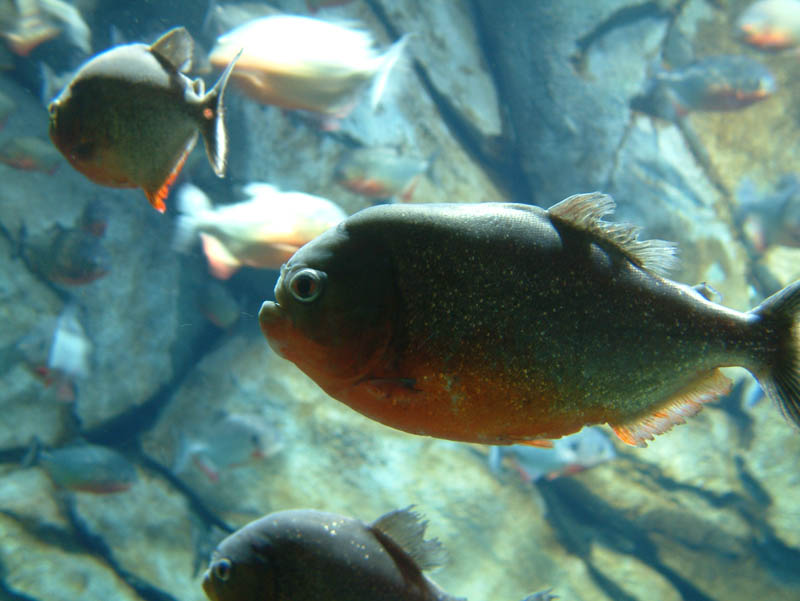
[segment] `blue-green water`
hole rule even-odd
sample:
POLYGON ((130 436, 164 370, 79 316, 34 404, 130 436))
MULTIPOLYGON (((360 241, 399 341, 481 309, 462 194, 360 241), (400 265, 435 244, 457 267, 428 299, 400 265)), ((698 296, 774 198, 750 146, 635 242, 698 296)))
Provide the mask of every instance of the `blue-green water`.
MULTIPOLYGON (((79 173, 49 141, 47 105, 88 58, 122 43, 151 43, 172 27, 185 26, 196 46, 189 77, 212 87, 221 70, 212 53, 221 35, 274 11, 264 3, 80 1, 0 2, 0 314, 0 599, 206 599, 201 582, 212 551, 224 536, 263 514, 306 507, 372 521, 391 510, 414 504, 450 556, 431 576, 450 596, 515 601, 546 587, 563 600, 800 600, 799 434, 746 372, 732 369, 733 391, 641 449, 625 445, 605 426, 599 447, 506 452, 408 434, 368 419, 326 395, 308 376, 269 349, 256 319, 262 301, 272 300, 279 267, 295 249, 344 216, 381 202, 523 202, 547 207, 572 194, 599 190, 615 197, 615 218, 642 226, 641 237, 676 241, 681 262, 670 277, 692 285, 705 281, 731 309, 747 310, 800 275, 800 195, 798 187, 797 59, 794 48, 769 50, 742 39, 737 21, 751 2, 605 0, 601 2, 354 0, 317 10, 302 0, 275 2, 275 10, 351 26, 357 24, 373 38, 377 56, 409 34, 377 106, 372 106, 369 76, 331 116, 265 105, 234 78, 224 96, 229 145, 225 178, 216 178, 199 141, 169 192, 164 215, 152 209, 141 189, 101 186, 79 173), (278 192, 300 191, 328 201, 280 195, 267 213, 245 213, 235 234, 203 220, 190 201, 222 207, 278 192), (369 194, 341 174, 355 150, 367 148, 379 158, 361 178, 392 182, 392 191, 369 194), (260 223, 252 248, 239 243, 252 223, 260 223)), ((334 44, 315 52, 335 59, 343 49, 334 44)), ((312 55, 321 37, 310 35, 302 43, 312 55)), ((132 128, 155 120, 137 112, 132 128)), ((793 33, 791 11, 781 21, 793 33)))

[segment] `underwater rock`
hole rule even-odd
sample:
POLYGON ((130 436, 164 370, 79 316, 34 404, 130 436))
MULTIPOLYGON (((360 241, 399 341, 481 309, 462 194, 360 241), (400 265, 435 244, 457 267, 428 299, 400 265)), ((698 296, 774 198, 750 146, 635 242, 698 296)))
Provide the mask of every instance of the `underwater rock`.
POLYGON ((498 95, 475 30, 467 2, 447 3, 427 2, 423 0, 409 0, 404 2, 379 1, 391 25, 400 32, 410 34, 408 53, 421 64, 436 90, 447 99, 454 109, 484 137, 491 138, 502 135, 502 127, 498 95))
POLYGON ((168 465, 175 451, 176 433, 220 410, 255 413, 275 424, 283 444, 277 455, 224 470, 215 484, 200 474, 186 474, 186 481, 225 518, 238 527, 267 512, 303 507, 368 517, 411 502, 430 521, 430 534, 439 538, 449 553, 449 561, 434 577, 444 589, 469 599, 518 599, 528 591, 550 586, 563 598, 604 599, 578 559, 568 557, 552 535, 535 488, 500 485, 483 462, 463 445, 408 435, 382 426, 331 400, 294 366, 275 355, 259 336, 249 332, 227 339, 223 345, 200 362, 143 443, 145 450, 168 465))

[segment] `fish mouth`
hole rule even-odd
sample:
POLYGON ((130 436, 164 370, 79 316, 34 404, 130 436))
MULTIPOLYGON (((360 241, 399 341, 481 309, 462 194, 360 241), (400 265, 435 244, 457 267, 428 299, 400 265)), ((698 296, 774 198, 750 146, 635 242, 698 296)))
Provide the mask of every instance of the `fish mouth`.
POLYGON ((215 589, 211 581, 210 570, 207 569, 204 574, 202 583, 202 587, 207 597, 212 601, 218 601, 218 597, 215 589))
POLYGON ((284 309, 277 302, 269 301, 264 301, 258 313, 258 319, 262 332, 271 348, 279 355, 283 356, 280 343, 277 339, 277 330, 285 321, 286 314, 284 309))

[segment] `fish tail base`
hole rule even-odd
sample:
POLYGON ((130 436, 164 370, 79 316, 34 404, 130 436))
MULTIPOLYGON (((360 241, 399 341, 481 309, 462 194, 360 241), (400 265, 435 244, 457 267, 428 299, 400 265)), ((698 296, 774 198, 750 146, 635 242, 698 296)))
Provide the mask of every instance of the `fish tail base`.
POLYGON ((797 281, 768 298, 750 312, 759 317, 766 328, 777 339, 769 344, 769 348, 773 351, 762 372, 755 374, 768 397, 777 403, 785 417, 800 428, 800 281, 797 281))

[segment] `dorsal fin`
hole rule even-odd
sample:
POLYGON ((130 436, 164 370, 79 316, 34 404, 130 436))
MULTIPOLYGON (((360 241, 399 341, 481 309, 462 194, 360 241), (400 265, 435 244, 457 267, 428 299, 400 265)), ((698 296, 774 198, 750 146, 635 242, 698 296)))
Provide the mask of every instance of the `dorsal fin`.
POLYGON ((630 224, 606 222, 601 218, 612 213, 616 205, 610 196, 596 192, 585 194, 573 195, 550 207, 547 212, 550 216, 568 223, 577 228, 593 234, 615 245, 633 262, 644 269, 660 275, 666 275, 676 264, 676 245, 670 242, 656 239, 643 241, 638 239, 639 228, 630 224))
POLYGON ((387 536, 405 551, 415 562, 421 570, 425 570, 442 565, 445 561, 446 554, 440 542, 436 539, 425 540, 424 535, 428 522, 418 513, 411 510, 414 505, 392 511, 380 517, 372 523, 371 527, 381 532, 387 536))
POLYGON ((180 26, 169 30, 156 40, 150 47, 150 51, 177 71, 181 72, 185 72, 191 69, 194 42, 191 36, 185 27, 180 26))
POLYGON ((715 399, 731 391, 731 381, 718 369, 714 369, 671 397, 656 410, 644 416, 623 424, 609 424, 620 439, 624 442, 633 446, 646 447, 648 440, 653 440, 655 436, 666 432, 675 425, 685 423, 685 419, 699 412, 702 408, 702 404, 715 399))

